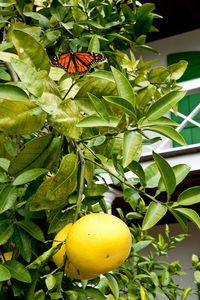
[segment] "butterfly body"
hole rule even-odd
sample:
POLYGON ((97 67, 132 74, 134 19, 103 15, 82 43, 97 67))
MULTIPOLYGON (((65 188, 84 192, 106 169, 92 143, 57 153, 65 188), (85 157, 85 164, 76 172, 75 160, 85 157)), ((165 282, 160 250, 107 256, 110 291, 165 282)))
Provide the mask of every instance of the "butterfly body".
POLYGON ((104 56, 99 53, 82 51, 80 52, 75 52, 63 53, 59 55, 51 60, 51 64, 52 66, 61 68, 65 70, 68 74, 73 75, 79 75, 84 74, 88 72, 92 64, 105 60, 104 56))

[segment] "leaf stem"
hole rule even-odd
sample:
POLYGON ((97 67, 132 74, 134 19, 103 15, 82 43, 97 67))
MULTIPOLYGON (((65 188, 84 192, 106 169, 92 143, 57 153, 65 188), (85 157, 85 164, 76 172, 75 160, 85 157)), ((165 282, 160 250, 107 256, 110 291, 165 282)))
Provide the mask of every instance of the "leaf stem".
POLYGON ((81 212, 81 205, 83 196, 85 180, 85 159, 82 151, 79 147, 78 152, 78 153, 80 161, 80 178, 79 185, 78 196, 76 210, 74 219, 74 223, 77 220, 81 212))
MULTIPOLYGON (((130 188, 134 190, 140 194, 141 194, 147 197, 153 201, 157 203, 160 202, 152 196, 148 194, 144 191, 140 189, 139 189, 132 185, 127 182, 125 178, 122 178, 118 176, 113 173, 108 169, 102 165, 97 162, 90 159, 90 158, 85 157, 84 156, 85 160, 87 160, 94 164, 108 173, 112 176, 114 177, 120 182, 130 188)), ((164 206, 164 203, 163 204, 164 206)))

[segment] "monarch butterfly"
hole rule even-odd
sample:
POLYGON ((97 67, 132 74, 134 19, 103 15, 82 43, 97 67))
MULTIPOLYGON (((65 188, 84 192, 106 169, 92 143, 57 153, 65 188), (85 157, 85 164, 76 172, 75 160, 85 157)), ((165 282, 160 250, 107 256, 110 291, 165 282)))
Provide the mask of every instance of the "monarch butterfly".
POLYGON ((101 54, 100 53, 88 52, 80 51, 82 52, 72 52, 72 51, 68 53, 63 53, 54 58, 50 62, 52 66, 62 68, 69 74, 76 75, 80 75, 85 73, 88 72, 92 64, 105 60, 105 57, 101 54))

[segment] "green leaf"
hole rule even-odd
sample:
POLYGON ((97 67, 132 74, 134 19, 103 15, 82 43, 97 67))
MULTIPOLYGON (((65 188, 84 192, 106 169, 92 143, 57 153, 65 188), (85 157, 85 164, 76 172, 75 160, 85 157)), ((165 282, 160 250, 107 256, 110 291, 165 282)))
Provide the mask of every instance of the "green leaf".
POLYGON ((0 264, 0 282, 9 280, 11 277, 11 275, 9 271, 4 265, 0 264))
POLYGON ((145 171, 146 181, 146 186, 150 188, 158 187, 157 186, 161 176, 156 163, 152 163, 150 164, 145 168, 144 173, 145 171))
POLYGON ((37 98, 41 96, 44 90, 45 85, 45 80, 47 76, 47 72, 43 70, 39 71, 38 71, 30 64, 28 64, 23 61, 18 60, 13 58, 11 61, 11 64, 14 70, 17 74, 25 86, 28 91, 37 98))
POLYGON ((131 131, 129 132, 125 132, 124 136, 123 145, 123 167, 127 167, 133 160, 139 160, 141 154, 142 148, 142 136, 136 132, 135 131, 131 131))
POLYGON ((194 278, 197 284, 198 283, 199 285, 200 281, 200 271, 198 270, 197 269, 194 273, 194 278))
POLYGON ((43 253, 33 261, 27 266, 27 269, 33 269, 37 270, 47 261, 61 248, 62 244, 63 243, 58 243, 56 246, 49 249, 43 253))
POLYGON ((188 64, 188 62, 183 60, 181 60, 178 62, 179 63, 173 64, 167 67, 168 70, 171 75, 171 79, 173 80, 177 80, 181 78, 187 68, 188 64))
POLYGON ((114 78, 117 88, 119 96, 124 99, 131 103, 133 107, 134 105, 135 107, 135 95, 133 91, 133 89, 128 79, 118 70, 113 67, 111 67, 111 68, 114 78))
POLYGON ((180 100, 185 96, 186 92, 180 91, 173 91, 167 94, 162 97, 151 106, 148 111, 146 116, 148 119, 149 120, 155 120, 161 117, 166 113, 180 100))
POLYGON ((153 85, 149 84, 149 85, 141 90, 138 91, 136 98, 136 105, 140 108, 142 108, 148 105, 154 95, 156 91, 156 87, 153 85))
POLYGON ((54 233, 57 232, 63 228, 69 221, 72 217, 72 213, 70 211, 68 212, 63 212, 59 210, 58 212, 54 213, 52 218, 51 221, 50 225, 48 229, 48 234, 54 233))
POLYGON ((40 129, 44 124, 46 117, 46 115, 42 113, 41 109, 31 102, 27 100, 23 101, 16 101, 6 100, 0 102, 0 130, 6 132, 10 134, 16 134, 21 135, 31 133, 40 129))
POLYGON ((150 245, 151 243, 152 245, 152 240, 142 240, 144 241, 140 241, 138 242, 133 244, 133 249, 136 253, 137 252, 144 249, 150 245))
POLYGON ((111 274, 107 273, 106 275, 105 273, 105 277, 106 277, 108 281, 108 285, 112 292, 116 300, 120 299, 119 298, 119 287, 117 282, 115 278, 111 274))
POLYGON ((157 125, 166 126, 178 126, 180 125, 173 120, 163 116, 158 119, 150 121, 151 120, 146 119, 142 119, 142 125, 145 130, 146 125, 147 127, 154 126, 159 126, 157 125))
POLYGON ((18 194, 17 193, 16 187, 9 185, 3 188, 0 194, 0 214, 9 209, 12 209, 17 199, 18 194))
POLYGON ((9 223, 11 222, 8 220, 3 220, 5 221, 0 221, 0 245, 3 245, 7 243, 7 242, 13 234, 14 230, 13 225, 9 223))
POLYGON ((106 119, 104 120, 109 120, 110 117, 105 105, 104 104, 101 100, 102 99, 97 98, 95 95, 88 93, 88 95, 92 104, 94 108, 101 118, 106 119))
POLYGON ((22 282, 29 283, 32 281, 29 271, 19 262, 15 260, 5 261, 4 265, 9 271, 11 275, 11 277, 17 280, 22 282))
POLYGON ((46 276, 45 283, 49 292, 51 290, 55 287, 56 283, 56 278, 51 274, 49 274, 46 276))
MULTIPOLYGON (((184 300, 188 299, 188 297, 191 293, 192 295, 193 289, 189 287, 188 288, 184 288, 184 289, 181 296, 180 300, 184 300)), ((195 277, 195 274, 194 275, 195 277)))
POLYGON ((156 84, 163 83, 169 75, 169 73, 166 67, 160 66, 159 66, 155 68, 150 70, 147 78, 150 83, 156 84))
MULTIPOLYGON (((53 111, 50 113, 52 114, 49 120, 50 123, 54 128, 67 137, 71 138, 78 139, 81 133, 81 130, 77 125, 81 118, 80 111, 79 113, 78 107, 75 102, 69 99, 67 100, 62 102, 58 105, 58 109, 55 109, 55 107, 52 107, 53 111)), ((48 94, 45 96, 49 97, 48 94)), ((44 98, 43 96, 43 100, 44 102, 44 98)))
POLYGON ((14 232, 14 240, 19 251, 19 252, 24 259, 25 260, 30 263, 32 251, 31 239, 29 235, 22 229, 18 226, 16 224, 14 232))
POLYGON ((62 160, 59 168, 55 176, 47 179, 42 183, 33 198, 30 202, 30 209, 35 211, 45 209, 53 209, 61 207, 67 203, 68 196, 76 190, 77 184, 78 160, 77 155, 71 153, 65 156, 64 156, 62 160))
POLYGON ((52 141, 53 136, 49 133, 40 137, 35 138, 25 144, 24 144, 22 149, 18 154, 11 162, 8 171, 11 176, 15 176, 17 174, 27 169, 36 168, 41 166, 46 158, 48 154, 47 150, 49 147, 52 141))
POLYGON ((184 164, 179 164, 175 166, 174 165, 173 169, 176 179, 176 185, 177 185, 182 182, 189 173, 190 171, 190 167, 188 165, 184 164))
POLYGON ((88 51, 93 52, 97 52, 97 54, 100 50, 100 45, 99 40, 97 36, 97 35, 94 34, 91 39, 88 47, 88 51))
POLYGON ((200 218, 198 214, 192 209, 186 208, 176 208, 174 209, 173 210, 173 211, 178 212, 186 217, 194 223, 196 224, 199 229, 200 229, 200 218))
POLYGON ((84 128, 91 127, 117 127, 118 123, 119 123, 119 119, 118 119, 114 117, 110 117, 110 119, 108 120, 103 119, 97 116, 90 116, 83 118, 77 125, 77 127, 86 127, 84 128))
POLYGON ((151 228, 166 214, 167 210, 167 209, 165 206, 158 202, 157 203, 153 202, 151 202, 148 207, 147 211, 143 220, 142 227, 143 230, 146 230, 151 228))
POLYGON ((133 160, 128 166, 128 169, 138 176, 140 180, 142 186, 145 186, 146 185, 145 180, 145 175, 144 171, 142 167, 138 162, 133 160))
MULTIPOLYGON (((177 211, 176 211, 173 209, 171 209, 171 212, 180 225, 184 232, 188 232, 188 225, 187 218, 177 211)), ((173 202, 175 203, 171 206, 177 206, 177 202, 173 202)))
POLYGON ((5 158, 0 158, 0 168, 1 168, 7 172, 10 164, 10 160, 9 160, 5 158))
POLYGON ((149 131, 153 131, 159 133, 163 135, 180 144, 180 145, 184 145, 186 144, 185 140, 182 136, 182 135, 178 133, 175 129, 170 126, 162 126, 161 125, 157 126, 145 127, 145 130, 149 131))
MULTIPOLYGON (((190 170, 190 167, 184 164, 181 164, 177 165, 173 167, 172 168, 174 172, 176 180, 176 185, 177 185, 183 181, 183 180, 188 174, 190 170)), ((163 180, 160 180, 158 189, 160 190, 158 191, 165 191, 165 188, 163 180)))
POLYGON ((8 176, 5 172, 1 172, 0 170, 0 183, 3 183, 10 182, 10 178, 8 176))
MULTIPOLYGON (((42 46, 41 43, 37 42, 32 36, 23 31, 17 30, 13 30, 12 35, 12 41, 18 53, 20 60, 21 58, 24 62, 26 64, 31 62, 36 68, 38 70, 46 70, 48 73, 50 69, 50 65, 48 56, 46 52, 42 46)), ((32 83, 34 82, 35 85, 35 83, 33 80, 32 83)), ((26 71, 25 74, 26 76, 26 71)))
POLYGON ((90 297, 91 299, 100 300, 106 300, 106 298, 98 289, 91 287, 86 287, 86 289, 84 291, 87 297, 90 297))
POLYGON ((34 293, 33 300, 45 300, 45 296, 46 296, 43 290, 38 290, 38 291, 34 293))
POLYGON ((16 224, 24 230, 30 235, 36 239, 40 241, 44 242, 45 240, 43 233, 39 226, 31 221, 23 220, 22 221, 18 221, 16 224))
POLYGON ((153 157, 155 161, 161 175, 162 180, 163 180, 166 191, 167 191, 168 197, 173 193, 176 187, 176 179, 172 168, 166 160, 160 155, 154 152, 153 153, 153 157))
POLYGON ((165 270, 162 270, 161 281, 162 286, 168 286, 169 282, 170 284, 171 277, 169 271, 167 269, 163 269, 165 270))
POLYGON ((124 112, 125 113, 135 118, 136 118, 135 112, 134 108, 130 102, 129 102, 124 98, 122 98, 114 96, 104 96, 103 98, 108 102, 113 105, 114 105, 124 112))
POLYGON ((113 75, 110 71, 102 70, 97 70, 95 71, 90 74, 87 75, 90 77, 94 77, 108 81, 112 82, 113 84, 115 81, 113 75))
MULTIPOLYGON (((38 20, 39 22, 39 24, 42 28, 47 29, 49 28, 50 24, 50 22, 48 18, 41 14, 37 12, 23 12, 24 15, 31 18, 35 20, 38 20)), ((22 41, 21 37, 21 35, 20 37, 18 33, 18 40, 19 38, 22 44, 23 39, 22 41)), ((16 31, 15 33, 15 38, 16 36, 16 31)), ((39 50, 41 51, 41 47, 39 50)))
POLYGON ((21 185, 34 180, 40 176, 48 172, 48 171, 49 170, 40 168, 37 168, 33 169, 25 171, 18 176, 14 181, 13 184, 14 186, 21 185))
POLYGON ((0 98, 6 100, 23 101, 29 100, 28 99, 28 97, 26 93, 20 88, 16 86, 12 85, 0 84, 0 98))
POLYGON ((14 4, 16 4, 16 0, 1 0, 0 2, 0 6, 4 7, 8 7, 14 4))
POLYGON ((185 205, 192 205, 200 202, 200 186, 194 186, 196 187, 192 187, 182 192, 179 196, 177 201, 178 203, 179 204, 184 206, 185 205))

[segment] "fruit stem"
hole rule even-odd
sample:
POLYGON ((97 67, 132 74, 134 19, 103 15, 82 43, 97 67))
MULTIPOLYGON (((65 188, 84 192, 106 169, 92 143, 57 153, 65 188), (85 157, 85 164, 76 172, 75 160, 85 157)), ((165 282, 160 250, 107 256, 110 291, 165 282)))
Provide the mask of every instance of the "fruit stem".
POLYGON ((78 149, 78 153, 80 161, 80 175, 79 186, 77 202, 76 210, 74 219, 74 223, 77 220, 80 214, 81 210, 81 205, 83 197, 84 188, 85 180, 85 161, 82 150, 79 147, 78 149))

